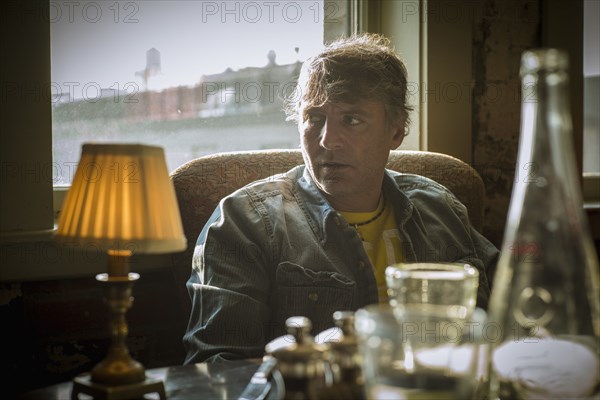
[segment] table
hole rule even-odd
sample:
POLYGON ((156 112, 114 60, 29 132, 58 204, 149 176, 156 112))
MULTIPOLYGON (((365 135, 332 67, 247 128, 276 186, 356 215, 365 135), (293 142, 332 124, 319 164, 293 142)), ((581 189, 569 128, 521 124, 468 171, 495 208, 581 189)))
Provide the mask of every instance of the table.
MULTIPOLYGON (((261 359, 252 359, 210 363, 203 363, 146 370, 147 377, 163 380, 165 387, 166 394, 168 400, 199 399, 237 399, 248 383, 251 377, 261 363, 261 359)), ((25 400, 67 400, 71 398, 72 382, 67 382, 28 392, 21 398, 25 400)), ((158 395, 155 393, 147 395, 147 398, 158 399, 158 395)), ((80 399, 91 398, 85 395, 80 395, 80 399)), ((268 398, 274 397, 274 390, 272 390, 268 398)))

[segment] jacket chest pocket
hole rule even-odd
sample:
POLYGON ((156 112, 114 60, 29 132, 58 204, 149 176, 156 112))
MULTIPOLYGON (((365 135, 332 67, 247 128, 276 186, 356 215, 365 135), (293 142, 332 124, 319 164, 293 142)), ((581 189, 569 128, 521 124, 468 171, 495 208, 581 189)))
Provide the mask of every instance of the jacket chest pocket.
POLYGON ((312 334, 315 335, 323 330, 333 326, 333 312, 344 310, 353 310, 353 299, 356 283, 347 277, 339 273, 330 271, 316 271, 288 262, 284 262, 277 267, 276 276, 276 289, 272 297, 277 325, 284 327, 286 319, 292 316, 304 316, 310 319, 313 325, 312 334))

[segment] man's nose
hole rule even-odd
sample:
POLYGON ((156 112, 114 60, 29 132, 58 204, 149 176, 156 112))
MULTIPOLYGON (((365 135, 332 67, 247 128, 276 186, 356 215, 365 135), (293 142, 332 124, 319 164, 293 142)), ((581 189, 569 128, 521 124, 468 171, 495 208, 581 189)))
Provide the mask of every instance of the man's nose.
POLYGON ((343 145, 343 138, 340 124, 331 118, 327 118, 321 129, 321 136, 320 145, 324 148, 328 150, 340 149, 343 145))

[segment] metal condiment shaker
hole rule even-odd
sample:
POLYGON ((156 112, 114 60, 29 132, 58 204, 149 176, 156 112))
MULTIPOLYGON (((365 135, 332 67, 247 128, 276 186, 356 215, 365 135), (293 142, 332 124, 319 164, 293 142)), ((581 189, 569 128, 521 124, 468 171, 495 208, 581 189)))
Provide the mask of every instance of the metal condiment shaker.
POLYGON ((288 333, 294 337, 295 342, 289 346, 275 350, 271 355, 278 360, 278 368, 283 378, 285 386, 285 399, 292 400, 318 399, 320 391, 333 383, 333 374, 328 359, 328 346, 315 343, 311 335, 312 323, 307 317, 292 317, 285 320, 288 333))
POLYGON ((336 326, 343 332, 339 340, 329 342, 330 352, 330 360, 334 376, 334 384, 329 391, 337 393, 344 396, 338 398, 354 398, 356 399, 364 397, 364 383, 363 379, 361 358, 358 349, 357 339, 354 324, 355 320, 353 311, 338 311, 333 314, 333 318, 336 326))

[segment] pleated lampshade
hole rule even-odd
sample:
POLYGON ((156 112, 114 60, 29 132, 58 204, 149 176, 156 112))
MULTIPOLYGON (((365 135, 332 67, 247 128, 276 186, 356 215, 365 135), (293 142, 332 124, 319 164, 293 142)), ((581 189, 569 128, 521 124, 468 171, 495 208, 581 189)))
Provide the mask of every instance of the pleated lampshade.
POLYGON ((132 251, 130 253, 164 253, 182 251, 186 246, 186 239, 183 233, 181 219, 174 189, 167 170, 163 149, 159 147, 137 144, 83 144, 80 160, 70 189, 67 194, 59 219, 58 226, 57 239, 85 246, 94 246, 102 250, 132 251))

